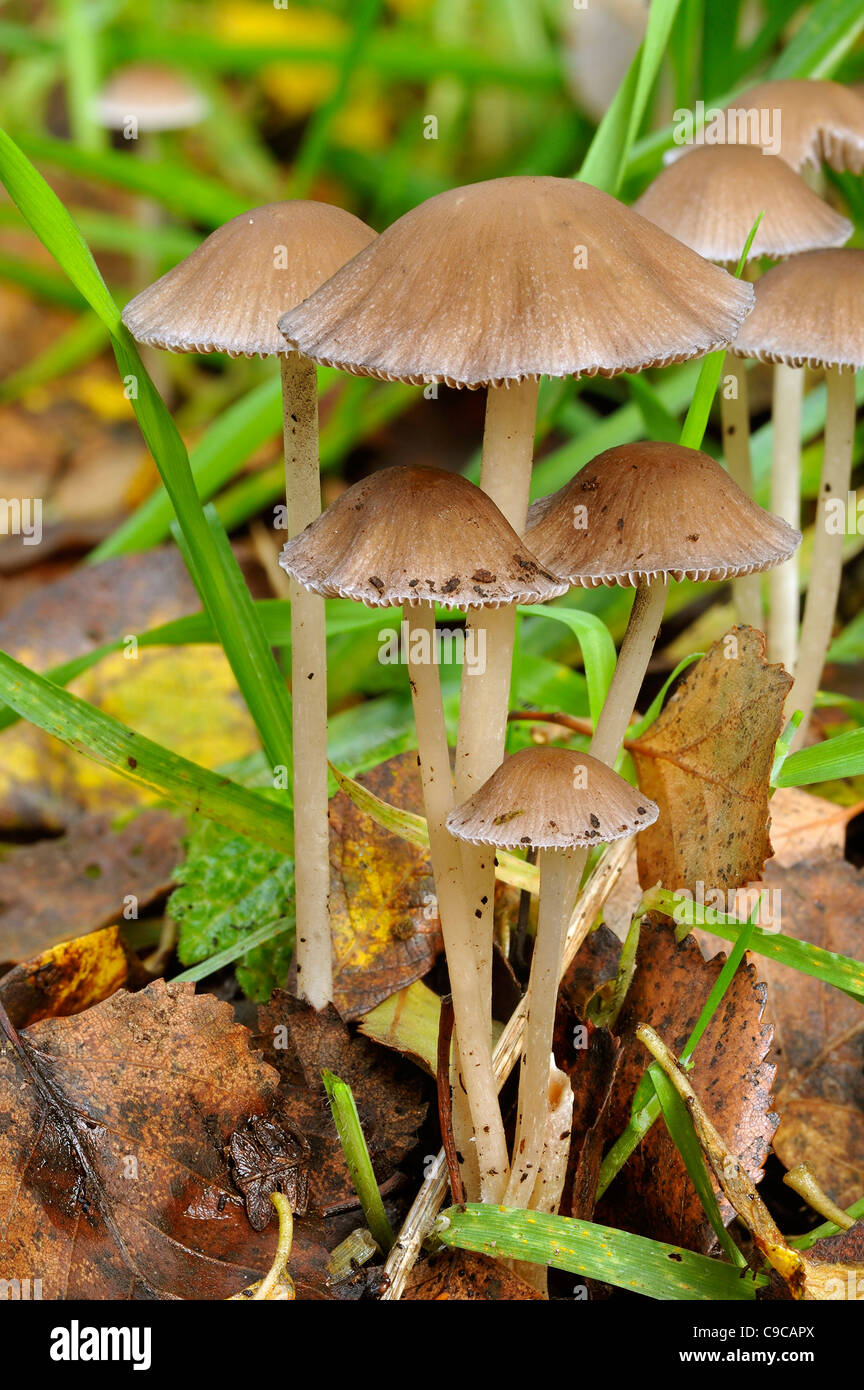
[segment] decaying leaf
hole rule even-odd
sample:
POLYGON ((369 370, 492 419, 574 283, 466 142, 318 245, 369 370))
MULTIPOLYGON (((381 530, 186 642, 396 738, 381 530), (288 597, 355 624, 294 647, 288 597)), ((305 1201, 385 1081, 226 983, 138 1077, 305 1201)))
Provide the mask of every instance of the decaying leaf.
POLYGON ((101 927, 137 916, 168 890, 182 854, 183 820, 164 810, 144 810, 120 830, 112 829, 109 815, 83 816, 73 821, 65 835, 6 851, 0 859, 0 960, 19 961, 62 941, 81 936, 101 927))
POLYGON ((357 1201, 321 1080, 322 1069, 330 1069, 351 1087, 379 1186, 386 1182, 412 1147, 425 1114, 422 1079, 415 1070, 360 1036, 353 1037, 333 1006, 318 1012, 286 993, 277 991, 259 1011, 259 1032, 254 1041, 280 1075, 279 1097, 284 1114, 310 1144, 308 1210, 325 1214, 357 1201))
POLYGON ((45 1299, 224 1298, 261 1276, 273 1258, 264 1239, 256 1246, 240 1195, 229 1179, 223 1151, 240 1122, 269 1108, 279 1077, 249 1049, 249 1033, 234 1022, 229 1006, 208 995, 196 996, 191 986, 156 981, 136 995, 121 991, 76 1017, 42 1020, 18 1035, 5 1033, 0 1063, 0 1267, 7 1278, 40 1278, 45 1299))
POLYGON ((40 955, 17 965, 0 980, 0 1002, 14 1027, 20 1030, 48 1017, 67 1017, 81 1012, 127 986, 141 974, 137 961, 124 945, 115 926, 51 948, 40 955))
POLYGON ((303 1134, 286 1119, 277 1125, 271 1118, 254 1116, 233 1133, 229 1148, 232 1173, 235 1183, 243 1194, 249 1219, 256 1230, 263 1230, 270 1222, 272 1211, 271 1198, 274 1193, 283 1194, 289 1201, 292 1212, 302 1215, 306 1209, 308 1197, 308 1169, 310 1147, 303 1134))
MULTIPOLYGON (((752 1183, 744 1165, 731 1151, 708 1117, 697 1092, 677 1063, 673 1052, 651 1027, 639 1025, 638 1038, 661 1065, 687 1107, 704 1154, 727 1200, 753 1236, 757 1247, 785 1282, 794 1298, 810 1301, 864 1299, 864 1263, 846 1264, 822 1258, 821 1241, 814 1248, 819 1254, 810 1256, 796 1250, 787 1243, 752 1183)), ((851 1242, 845 1240, 839 1248, 847 1250, 851 1242)))
POLYGON ((781 733, 783 703, 792 681, 782 667, 765 663, 765 636, 751 628, 737 627, 720 640, 687 674, 645 736, 631 746, 641 789, 661 807, 658 821, 637 837, 639 880, 646 889, 660 882, 668 889, 734 888, 761 878, 764 861, 770 856, 769 781, 777 738, 781 733))
MULTIPOLYGON (((108 641, 125 640, 125 651, 109 656, 72 683, 69 689, 148 737, 211 769, 246 756, 258 747, 254 728, 220 646, 135 648, 135 634, 201 608, 177 550, 165 549, 106 562, 97 568, 76 571, 19 603, 0 623, 0 648, 39 672, 108 641)), ((153 802, 155 796, 77 754, 38 729, 22 722, 0 733, 0 828, 50 831, 65 828, 81 812, 119 811, 153 802)))
MULTIPOLYGON (((752 964, 745 963, 738 971, 694 1053, 693 1084, 699 1088, 711 1119, 721 1126, 751 1179, 759 1182, 778 1119, 771 1111, 774 1068, 767 1060, 773 1030, 762 1022, 765 994, 752 964)), ((706 963, 692 935, 676 945, 673 929, 647 922, 642 925, 635 973, 614 1031, 621 1039, 621 1052, 609 1100, 607 1135, 617 1137, 626 1127, 635 1090, 645 1068, 645 1054, 636 1036, 636 1027, 644 1022, 662 1031, 670 1047, 682 1051, 722 967, 722 956, 706 963)), ((665 1126, 654 1125, 608 1189, 595 1214, 598 1221, 697 1250, 708 1251, 715 1239, 697 1194, 665 1126)))
POLYGON ((507 1268, 506 1264, 482 1254, 464 1251, 452 1251, 414 1267, 402 1299, 412 1301, 543 1301, 543 1295, 507 1268))
MULTIPOLYGON (((340 792, 330 802, 331 895, 330 899, 336 981, 335 1002, 344 1019, 354 1019, 426 973, 443 947, 428 854, 385 830, 358 810, 345 794, 340 792)), ((415 753, 390 758, 359 780, 379 797, 406 810, 422 813, 422 791, 415 753)))
MULTIPOLYGON (((788 1168, 806 1159, 812 1164, 821 1187, 843 1208, 864 1195, 864 1017, 860 1004, 832 986, 769 960, 760 961, 760 974, 767 982, 770 1013, 776 1027, 774 1056, 777 1062, 776 1103, 782 1119, 774 1141, 775 1151, 788 1168)), ((864 911, 864 874, 837 854, 819 859, 805 859, 790 865, 768 864, 764 880, 779 904, 782 931, 832 952, 860 957, 864 911)))

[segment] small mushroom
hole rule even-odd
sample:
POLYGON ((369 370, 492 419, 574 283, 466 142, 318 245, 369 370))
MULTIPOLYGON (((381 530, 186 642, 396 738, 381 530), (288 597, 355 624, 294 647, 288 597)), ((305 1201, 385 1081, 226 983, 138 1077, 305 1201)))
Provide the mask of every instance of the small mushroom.
POLYGON ((801 369, 805 365, 826 370, 827 402, 824 451, 814 535, 810 582, 805 604, 794 683, 786 704, 787 717, 800 708, 804 715, 793 746, 798 746, 806 733, 831 636, 841 579, 845 525, 829 524, 829 509, 845 505, 850 484, 856 413, 855 374, 864 364, 864 251, 857 249, 814 251, 794 257, 765 273, 757 287, 757 303, 752 319, 734 346, 738 354, 801 369))
MULTIPOLYGON (((127 304, 122 319, 138 342, 175 351, 281 358, 286 472, 286 508, 289 536, 301 531, 320 514, 317 378, 314 363, 290 349, 276 327, 280 313, 306 296, 374 237, 374 232, 351 214, 329 205, 300 200, 266 205, 236 217, 212 233, 192 254, 127 304)), ((329 905, 326 637, 324 603, 298 586, 291 593, 294 817, 298 984, 303 995, 318 1009, 333 999, 329 905)))
POLYGON ((801 534, 751 501, 718 463, 700 451, 662 442, 647 442, 615 447, 598 456, 559 491, 531 506, 525 540, 548 567, 576 586, 622 585, 636 587, 632 610, 613 678, 591 745, 591 752, 602 761, 613 765, 639 694, 663 614, 669 578, 714 581, 765 570, 784 561, 801 541, 801 534))
MULTIPOLYGON (((755 220, 763 214, 747 260, 751 263, 761 257, 780 258, 815 249, 842 246, 852 234, 853 225, 824 202, 784 160, 766 156, 757 146, 729 144, 698 147, 665 168, 636 203, 636 210, 683 241, 707 259, 721 263, 737 263, 755 220)), ((780 366, 774 375, 774 444, 771 499, 772 510, 797 528, 800 524, 800 414, 803 373, 780 366)), ((749 442, 750 426, 746 372, 742 360, 728 351, 724 365, 725 377, 734 379, 734 392, 721 391, 720 400, 724 453, 732 477, 749 497, 754 495, 749 442)), ((770 576, 769 652, 793 670, 798 620, 798 558, 794 554, 785 565, 775 567, 770 576)), ((736 603, 742 621, 758 628, 764 627, 761 584, 757 576, 747 576, 734 583, 736 603)))
MULTIPOLYGON (((517 536, 488 496, 461 476, 436 469, 403 467, 381 470, 346 490, 316 522, 286 544, 279 561, 294 580, 323 596, 350 598, 377 608, 403 604, 403 633, 414 712, 432 863, 451 984, 460 1060, 476 1141, 481 1190, 487 1200, 499 1200, 507 1172, 507 1153, 492 1062, 490 999, 477 965, 475 938, 485 927, 475 916, 466 894, 460 848, 445 830, 454 799, 435 643, 435 607, 472 609, 541 601, 563 594, 567 586, 545 570, 517 536), (480 597, 470 577, 480 568, 489 575, 480 597)), ((486 855, 494 876, 494 859, 486 855)))
POLYGON ((535 1187, 545 1136, 548 1101, 549 1062, 565 938, 590 847, 637 833, 658 819, 658 807, 604 764, 588 754, 556 748, 529 747, 508 758, 474 796, 447 816, 447 827, 453 836, 470 843, 508 849, 528 847, 539 851, 540 891, 538 926, 528 989, 527 1021, 520 1079, 518 1116, 510 1176, 504 1200, 511 1205, 527 1207, 535 1187))

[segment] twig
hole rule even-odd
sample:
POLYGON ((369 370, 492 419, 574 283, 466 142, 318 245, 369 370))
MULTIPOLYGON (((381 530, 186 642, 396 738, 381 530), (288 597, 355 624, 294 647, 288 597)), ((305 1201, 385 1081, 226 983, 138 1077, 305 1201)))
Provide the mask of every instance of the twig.
MULTIPOLYGON (((395 1301, 401 1297, 407 1277, 420 1252, 422 1245, 445 1198, 447 1190, 447 1164, 443 1149, 431 1165, 406 1218, 384 1268, 384 1274, 389 1283, 381 1296, 382 1300, 395 1301)), ((562 966, 562 977, 572 963, 602 906, 614 889, 634 848, 634 837, 613 843, 604 853, 586 885, 572 917, 567 935, 562 966)), ((519 1060, 526 1015, 526 1001, 523 997, 500 1037, 492 1059, 500 1087, 519 1060)))
MULTIPOLYGON (((546 713, 527 710, 509 711, 508 721, 517 721, 558 725, 574 732, 590 737, 594 734, 594 725, 590 719, 568 715, 562 712, 552 712, 546 713)), ((632 741, 624 740, 623 747, 629 749, 632 741)), ((631 720, 633 724, 639 721, 631 720)))

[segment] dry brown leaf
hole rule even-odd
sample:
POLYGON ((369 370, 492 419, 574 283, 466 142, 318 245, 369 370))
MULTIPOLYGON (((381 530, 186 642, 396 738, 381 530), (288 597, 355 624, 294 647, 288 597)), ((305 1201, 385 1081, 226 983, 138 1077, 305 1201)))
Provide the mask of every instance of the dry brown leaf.
POLYGON ((816 1242, 812 1254, 803 1254, 788 1244, 752 1183, 744 1165, 729 1147, 708 1116, 701 1100, 690 1079, 679 1067, 673 1052, 652 1027, 640 1024, 639 1040, 660 1064, 686 1105, 702 1150, 727 1200, 753 1236, 757 1247, 785 1282, 793 1298, 809 1301, 827 1301, 864 1300, 864 1266, 861 1261, 861 1244, 858 1238, 816 1242), (854 1263, 844 1263, 851 1252, 854 1263))
POLYGON ((65 835, 9 850, 0 861, 0 961, 20 961, 61 941, 78 937, 123 919, 134 919, 170 888, 175 869, 183 857, 184 820, 167 812, 155 809, 142 812, 119 831, 112 830, 110 816, 84 816, 74 821, 65 835))
POLYGON ((688 672, 644 737, 631 746, 641 789, 661 806, 659 820, 637 837, 639 880, 646 889, 660 882, 668 889, 735 888, 760 878, 765 859, 770 856, 768 796, 775 745, 782 728, 782 707, 792 681, 782 667, 765 663, 765 637, 753 628, 735 627, 688 672))
MULTIPOLYGON (((766 1059, 773 1029, 761 1021, 766 993, 749 961, 740 967, 695 1052, 692 1076, 712 1120, 723 1130, 752 1180, 759 1181, 778 1119, 771 1111, 774 1068, 766 1059)), ((646 922, 642 927, 635 974, 615 1028, 623 1043, 609 1102, 608 1135, 615 1138, 626 1128, 635 1089, 646 1067, 644 1050, 636 1036, 636 1027, 646 1022, 658 1030, 675 1053, 682 1051, 722 967, 721 956, 707 963, 691 935, 678 946, 671 928, 646 922)), ((663 1123, 653 1126, 606 1192, 595 1213, 598 1221, 696 1250, 708 1250, 714 1242, 713 1233, 681 1159, 663 1123)))
POLYGON ((234 1022, 229 1006, 186 985, 157 981, 136 995, 122 991, 74 1018, 43 1020, 17 1036, 4 1035, 0 1063, 0 1266, 6 1278, 41 1278, 44 1299, 223 1298, 238 1291, 266 1271, 276 1243, 265 1234, 258 1239, 248 1223, 242 1199, 228 1176, 224 1149, 237 1125, 270 1106, 279 1077, 249 1049, 249 1033, 234 1022))
POLYGON ((328 1214, 357 1201, 321 1080, 322 1069, 329 1069, 351 1087, 379 1186, 391 1178, 405 1154, 413 1147, 426 1111, 423 1080, 414 1068, 359 1035, 353 1037, 333 1006, 318 1012, 285 992, 275 991, 270 1001, 259 1009, 259 1032, 254 1041, 280 1075, 280 1101, 283 1113, 310 1145, 308 1207, 314 1213, 328 1214))
POLYGON ((402 1300, 418 1301, 543 1301, 543 1296, 534 1288, 509 1270, 505 1264, 482 1254, 464 1251, 452 1251, 415 1267, 412 1271, 402 1300))

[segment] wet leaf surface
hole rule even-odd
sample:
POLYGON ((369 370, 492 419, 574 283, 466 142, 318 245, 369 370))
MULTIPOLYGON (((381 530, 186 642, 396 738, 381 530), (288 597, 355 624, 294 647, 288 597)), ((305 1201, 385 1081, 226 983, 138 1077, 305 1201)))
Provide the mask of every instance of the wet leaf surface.
POLYGON ((98 928, 138 917, 148 906, 168 891, 183 854, 184 821, 165 810, 143 811, 121 829, 113 829, 109 815, 84 816, 73 821, 64 836, 17 848, 7 848, 0 858, 0 960, 18 961, 58 942, 81 936, 98 928))
POLYGON ((20 1030, 47 1017, 67 1017, 81 1012, 125 987, 144 982, 142 966, 122 942, 117 927, 110 927, 48 949, 40 955, 18 964, 0 980, 0 1001, 14 1027, 20 1030))
POLYGON ((389 1055, 364 1037, 353 1036, 333 1006, 317 1012, 287 993, 278 991, 259 1011, 259 1030, 254 1043, 280 1075, 279 1099, 284 1113, 310 1144, 308 1207, 312 1213, 328 1214, 357 1201, 321 1080, 322 1069, 330 1070, 351 1087, 379 1186, 384 1185, 413 1146, 426 1112, 427 1086, 413 1066, 389 1055))
POLYGON ((765 663, 765 637, 751 628, 738 627, 714 645, 700 662, 691 667, 646 735, 631 747, 641 789, 661 806, 658 821, 637 837, 639 881, 647 889, 659 881, 668 888, 733 888, 761 878, 764 861, 770 856, 769 779, 782 722, 782 706, 792 681, 783 668, 765 663))

